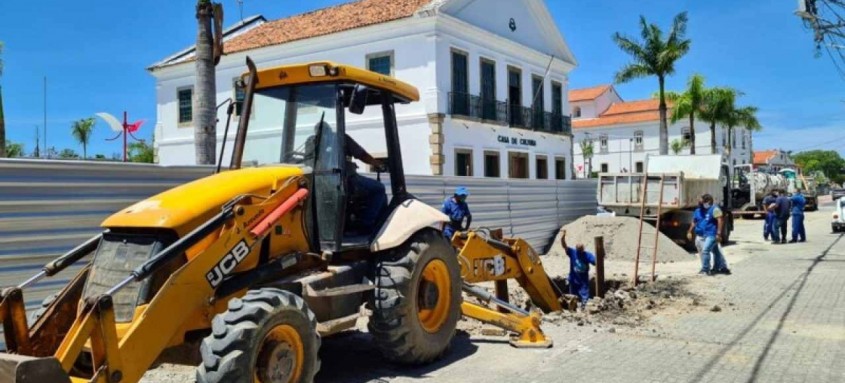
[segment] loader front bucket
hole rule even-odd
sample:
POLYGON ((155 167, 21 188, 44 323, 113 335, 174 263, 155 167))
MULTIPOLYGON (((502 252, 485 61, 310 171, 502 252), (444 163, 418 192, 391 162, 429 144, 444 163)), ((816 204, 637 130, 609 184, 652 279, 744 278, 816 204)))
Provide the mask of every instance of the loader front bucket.
POLYGON ((39 358, 13 354, 0 353, 0 382, 17 383, 71 383, 69 375, 62 368, 58 360, 54 357, 47 357, 39 358))

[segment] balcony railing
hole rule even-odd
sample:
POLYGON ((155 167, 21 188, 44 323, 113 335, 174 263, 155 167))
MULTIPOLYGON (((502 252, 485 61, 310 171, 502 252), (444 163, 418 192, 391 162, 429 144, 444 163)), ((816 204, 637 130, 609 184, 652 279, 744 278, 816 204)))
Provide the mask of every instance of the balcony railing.
POLYGON ((474 118, 482 120, 491 121, 502 124, 507 124, 507 104, 501 101, 485 99, 479 96, 463 93, 449 92, 449 113, 454 116, 460 116, 474 118))
POLYGON ((506 101, 490 100, 478 96, 465 93, 449 92, 449 115, 466 117, 499 123, 526 129, 556 133, 571 134, 571 117, 545 111, 540 108, 531 108, 516 104, 510 104, 506 101))

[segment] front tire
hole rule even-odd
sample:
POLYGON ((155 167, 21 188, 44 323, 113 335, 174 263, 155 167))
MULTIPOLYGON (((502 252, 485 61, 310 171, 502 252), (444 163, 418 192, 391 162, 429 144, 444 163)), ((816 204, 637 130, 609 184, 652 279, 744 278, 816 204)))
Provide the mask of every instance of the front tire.
POLYGON ((301 298, 289 292, 273 288, 250 290, 244 297, 230 300, 227 312, 216 315, 212 323, 212 334, 204 339, 200 348, 203 362, 197 370, 197 381, 203 383, 246 383, 259 382, 263 383, 312 382, 320 367, 318 352, 320 345, 320 337, 316 330, 316 318, 301 298))
POLYGON ((461 314, 461 285, 460 268, 453 248, 440 232, 433 230, 425 230, 417 233, 403 245, 393 251, 391 257, 380 262, 376 269, 375 281, 376 288, 372 302, 373 314, 368 325, 370 333, 374 336, 376 346, 388 360, 405 364, 420 364, 427 363, 441 356, 448 347, 455 333, 455 329, 461 314))

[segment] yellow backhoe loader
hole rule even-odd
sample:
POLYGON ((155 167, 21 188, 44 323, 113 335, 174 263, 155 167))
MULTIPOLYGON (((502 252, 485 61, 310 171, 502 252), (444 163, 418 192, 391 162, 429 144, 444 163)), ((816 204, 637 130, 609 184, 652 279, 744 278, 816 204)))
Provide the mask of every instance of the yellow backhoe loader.
POLYGON ((418 90, 398 79, 328 61, 258 70, 247 58, 248 72, 242 78, 246 91, 229 169, 156 195, 117 212, 102 223, 103 232, 46 265, 40 273, 17 286, 2 290, 0 310, 7 350, 0 355, 0 382, 96 382, 100 383, 137 382, 165 348, 201 338, 202 362, 196 372, 198 382, 310 382, 319 369, 318 351, 321 337, 352 327, 366 303, 373 312, 368 324, 375 343, 388 360, 410 364, 426 363, 438 357, 451 342, 461 311, 461 281, 459 260, 440 230, 449 218, 408 194, 405 185, 394 105, 418 101, 418 90), (361 226, 361 203, 353 192, 355 171, 347 157, 354 145, 346 134, 346 115, 365 113, 370 124, 384 127, 392 199, 383 206, 364 206, 380 213, 376 225, 361 226), (71 265, 88 259, 86 267, 27 323, 22 290, 43 278, 51 278, 71 265))
POLYGON ((368 328, 382 354, 391 361, 412 364, 427 363, 442 354, 452 340, 460 313, 517 333, 511 343, 518 347, 549 347, 551 342, 540 329, 540 316, 507 302, 507 279, 516 279, 543 312, 561 310, 561 294, 550 281, 533 249, 522 239, 506 239, 483 230, 457 234, 450 245, 441 232, 448 217, 416 199, 406 191, 394 105, 418 101, 418 90, 396 79, 349 66, 322 62, 258 70, 247 58, 248 72, 242 78, 246 91, 229 170, 175 188, 139 202, 104 220, 103 232, 46 265, 41 272, 17 286, 0 290, 0 313, 7 349, 0 357, 0 383, 87 382, 108 383, 137 382, 164 349, 200 338, 202 361, 196 372, 198 382, 311 382, 321 366, 317 355, 321 338, 353 327, 366 303, 372 312, 368 328), (362 150, 346 133, 346 114, 363 114, 367 107, 380 107, 385 136, 392 199, 382 206, 371 206, 371 198, 360 199, 354 191, 357 174, 348 157, 362 150), (26 315, 22 290, 85 259, 88 264, 59 293, 49 298, 29 321, 26 315), (461 290, 488 303, 494 303, 507 313, 462 300, 461 290), (376 224, 362 225, 363 209, 379 212, 376 224), (494 280, 497 296, 469 284, 494 280))

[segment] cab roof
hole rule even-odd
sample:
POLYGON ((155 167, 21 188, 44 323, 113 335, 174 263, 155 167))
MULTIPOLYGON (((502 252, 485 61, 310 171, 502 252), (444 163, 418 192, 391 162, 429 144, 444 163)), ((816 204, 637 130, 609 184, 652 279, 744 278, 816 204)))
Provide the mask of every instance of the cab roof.
MULTIPOLYGON (((390 92, 400 101, 405 103, 419 101, 419 93, 416 87, 391 77, 353 66, 327 61, 295 64, 257 70, 257 79, 256 90, 279 86, 326 82, 338 82, 357 83, 390 92), (318 75, 324 72, 320 69, 321 66, 324 70, 325 75, 318 75)), ((244 74, 245 79, 249 74, 244 74)))

